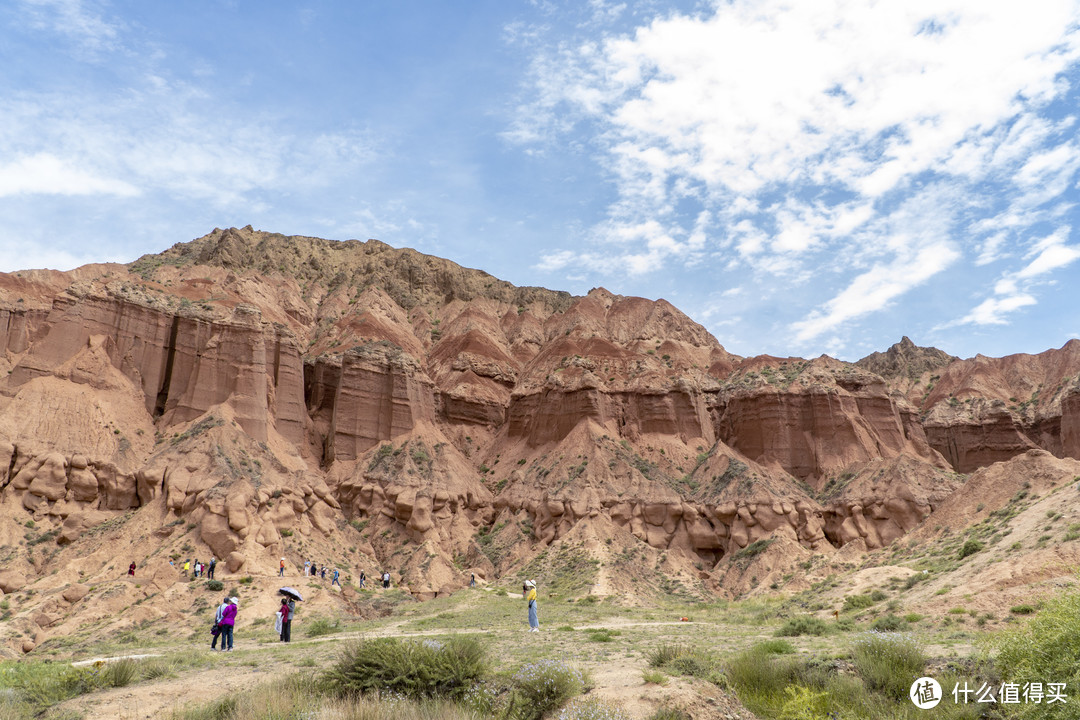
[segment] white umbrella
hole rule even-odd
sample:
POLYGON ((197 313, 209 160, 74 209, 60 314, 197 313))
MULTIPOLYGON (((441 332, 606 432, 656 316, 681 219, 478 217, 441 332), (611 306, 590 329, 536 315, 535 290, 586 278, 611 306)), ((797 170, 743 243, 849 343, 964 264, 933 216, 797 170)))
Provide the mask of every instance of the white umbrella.
POLYGON ((298 601, 303 601, 301 594, 295 589, 291 587, 283 587, 279 589, 279 593, 288 597, 290 597, 298 601))

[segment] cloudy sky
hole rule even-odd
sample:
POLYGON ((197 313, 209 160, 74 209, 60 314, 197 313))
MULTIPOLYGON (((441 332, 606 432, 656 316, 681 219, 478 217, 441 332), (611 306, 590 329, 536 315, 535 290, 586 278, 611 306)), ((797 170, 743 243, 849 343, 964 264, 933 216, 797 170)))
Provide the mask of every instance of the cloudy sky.
POLYGON ((1080 336, 1080 133, 1080 2, 994 0, 638 2, 527 0, 364 2, 354 0, 150 3, 133 0, 11 0, 0 5, 0 271, 129 260, 229 225, 338 239, 371 238, 445 257, 514 282, 584 293, 599 285, 619 294, 666 298, 705 326, 733 353, 859 358, 907 336, 961 356, 1038 352, 1080 336))

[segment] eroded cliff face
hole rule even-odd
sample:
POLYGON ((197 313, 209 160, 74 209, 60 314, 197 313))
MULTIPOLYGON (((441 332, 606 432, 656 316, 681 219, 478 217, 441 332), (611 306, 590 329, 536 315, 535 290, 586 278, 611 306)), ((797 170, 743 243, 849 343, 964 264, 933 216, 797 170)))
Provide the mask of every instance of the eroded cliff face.
POLYGON ((857 362, 861 368, 877 368, 893 392, 902 393, 912 406, 918 408, 927 440, 958 472, 969 473, 986 466, 1018 456, 1034 448, 1040 448, 1060 457, 1076 457, 1075 439, 1065 439, 1077 422, 1075 394, 1080 391, 1080 341, 1071 340, 1061 348, 1034 355, 1020 354, 999 358, 980 356, 965 360, 952 358, 932 348, 918 348, 906 338, 886 353, 877 353, 857 362))
POLYGON ((475 571, 488 580, 521 567, 545 547, 583 537, 646 546, 719 592, 746 590, 746 580, 730 572, 733 557, 770 544, 796 559, 853 545, 870 550, 890 544, 924 523, 973 470, 1044 447, 1058 456, 1080 457, 1080 342, 1037 356, 962 361, 906 344, 854 366, 837 360, 732 356, 700 326, 666 302, 621 297, 599 288, 580 298, 536 288, 516 288, 483 273, 374 241, 339 243, 243 230, 224 230, 125 266, 89 266, 70 273, 37 272, 0 278, 0 513, 12 520, 0 540, 24 548, 0 589, 13 592, 42 578, 44 558, 31 550, 47 532, 62 566, 104 536, 121 538, 148 562, 182 554, 219 557, 232 572, 273 572, 282 556, 300 564, 311 551, 359 569, 399 568, 399 581, 421 598, 455 590, 475 571), (34 521, 33 544, 16 528, 34 521))

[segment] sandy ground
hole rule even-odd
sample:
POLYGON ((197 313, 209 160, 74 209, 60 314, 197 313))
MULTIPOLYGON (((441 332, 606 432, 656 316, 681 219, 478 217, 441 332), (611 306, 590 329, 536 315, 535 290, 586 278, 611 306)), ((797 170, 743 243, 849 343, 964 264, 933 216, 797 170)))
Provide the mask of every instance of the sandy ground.
POLYGON ((71 700, 61 706, 78 710, 84 713, 84 720, 137 720, 166 717, 169 712, 190 702, 209 701, 280 676, 290 675, 296 669, 291 666, 254 667, 239 665, 227 668, 224 673, 220 668, 185 673, 180 677, 103 691, 71 700))
MULTIPOLYGON (((280 646, 272 645, 249 651, 238 650, 229 657, 235 663, 223 668, 183 671, 179 677, 107 690, 69 700, 61 706, 83 713, 85 720, 138 720, 164 717, 188 703, 210 701, 275 678, 291 675, 298 669, 291 663, 274 664, 266 655, 267 651, 280 646), (244 660, 249 652, 252 656, 250 664, 244 660)), ((663 703, 689 711, 695 720, 754 720, 754 716, 710 683, 673 677, 663 686, 645 684, 641 678, 646 662, 641 658, 611 657, 600 663, 584 663, 594 679, 593 694, 619 703, 635 717, 648 717, 663 703)), ((367 637, 378 636, 417 637, 445 634, 445 630, 401 631, 405 621, 362 634, 367 637)), ((632 622, 612 618, 600 624, 577 626, 580 631, 591 627, 620 628, 669 626, 681 623, 668 621, 632 622)), ((361 637, 360 633, 345 633, 303 641, 309 643, 337 642, 361 637)), ((136 653, 131 655, 81 661, 77 664, 90 664, 96 661, 151 657, 151 653, 136 653)))

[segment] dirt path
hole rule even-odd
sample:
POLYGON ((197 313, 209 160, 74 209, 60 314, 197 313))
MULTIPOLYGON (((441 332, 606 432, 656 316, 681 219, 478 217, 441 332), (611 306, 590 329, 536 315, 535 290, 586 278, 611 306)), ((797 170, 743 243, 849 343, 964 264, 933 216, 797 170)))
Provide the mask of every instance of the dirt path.
MULTIPOLYGON (((85 720, 139 720, 164 717, 188 703, 212 701, 296 671, 293 663, 275 663, 267 655, 267 651, 280 646, 270 645, 237 652, 228 656, 229 663, 214 668, 197 670, 178 670, 181 676, 106 690, 70 700, 59 706, 82 713, 85 720)), ((646 661, 642 658, 610 657, 601 662, 585 663, 594 677, 594 694, 620 703, 636 717, 647 717, 663 703, 690 708, 691 703, 702 700, 701 688, 691 689, 689 680, 671 678, 670 685, 663 687, 644 683, 642 676, 646 661)), ((411 619, 361 633, 344 633, 302 640, 298 645, 322 644, 371 637, 422 637, 447 634, 447 629, 405 630, 411 619)), ((682 625, 679 621, 635 621, 611 616, 575 629, 651 627, 682 625)), ((715 708, 698 708, 694 717, 723 719, 748 717, 719 698, 715 708)), ((72 664, 83 665, 126 658, 138 659, 160 655, 137 652, 131 655, 83 660, 72 664)), ((463 634, 486 633, 481 629, 463 628, 455 631, 463 634)))
POLYGON ((106 690, 67 701, 59 707, 80 711, 84 716, 84 720, 140 720, 165 717, 169 712, 190 702, 207 701, 238 692, 243 689, 296 671, 293 666, 271 664, 269 668, 253 667, 241 664, 237 665, 185 673, 179 677, 106 690))

